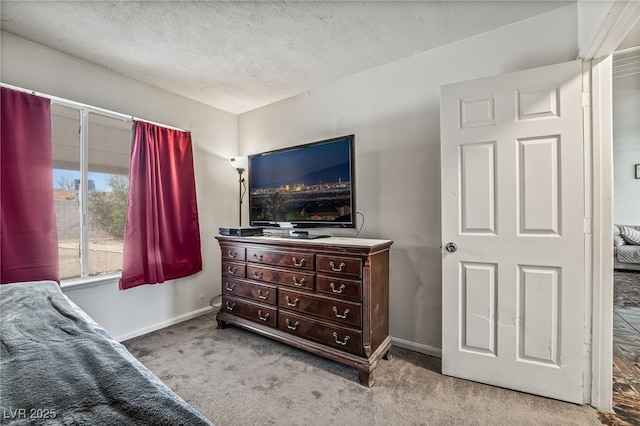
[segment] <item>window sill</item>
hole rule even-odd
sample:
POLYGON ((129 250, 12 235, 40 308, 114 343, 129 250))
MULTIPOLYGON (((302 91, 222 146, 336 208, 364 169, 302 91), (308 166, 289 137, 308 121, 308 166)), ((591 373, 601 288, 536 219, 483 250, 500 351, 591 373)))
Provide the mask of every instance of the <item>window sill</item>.
POLYGON ((89 277, 77 278, 62 280, 60 285, 62 290, 74 290, 83 288, 87 288, 97 286, 105 284, 117 283, 121 276, 120 272, 115 273, 103 274, 89 277))

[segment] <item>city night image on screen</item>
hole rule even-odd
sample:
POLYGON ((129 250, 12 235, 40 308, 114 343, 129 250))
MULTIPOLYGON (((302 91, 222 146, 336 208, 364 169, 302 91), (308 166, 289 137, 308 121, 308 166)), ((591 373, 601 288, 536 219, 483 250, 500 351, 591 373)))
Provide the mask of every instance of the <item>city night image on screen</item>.
POLYGON ((352 203, 351 179, 351 138, 347 137, 324 143, 312 144, 250 157, 250 205, 252 221, 323 223, 350 223, 352 203))

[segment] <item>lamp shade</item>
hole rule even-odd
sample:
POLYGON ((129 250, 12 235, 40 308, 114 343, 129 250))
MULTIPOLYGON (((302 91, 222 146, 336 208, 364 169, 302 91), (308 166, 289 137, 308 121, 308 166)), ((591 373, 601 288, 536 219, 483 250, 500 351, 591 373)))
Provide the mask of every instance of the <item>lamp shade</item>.
POLYGON ((234 169, 238 170, 246 170, 248 165, 248 161, 247 157, 237 156, 236 157, 232 157, 228 160, 234 169))

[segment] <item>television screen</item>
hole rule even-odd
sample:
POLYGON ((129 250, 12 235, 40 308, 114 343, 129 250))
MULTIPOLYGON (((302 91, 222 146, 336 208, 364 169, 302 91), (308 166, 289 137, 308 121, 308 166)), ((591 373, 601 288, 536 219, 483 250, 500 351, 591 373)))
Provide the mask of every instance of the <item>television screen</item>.
POLYGON ((281 222, 288 222, 297 227, 355 227, 354 214, 355 210, 354 159, 354 135, 341 137, 249 156, 249 191, 250 221, 252 226, 264 226, 275 225, 281 222))

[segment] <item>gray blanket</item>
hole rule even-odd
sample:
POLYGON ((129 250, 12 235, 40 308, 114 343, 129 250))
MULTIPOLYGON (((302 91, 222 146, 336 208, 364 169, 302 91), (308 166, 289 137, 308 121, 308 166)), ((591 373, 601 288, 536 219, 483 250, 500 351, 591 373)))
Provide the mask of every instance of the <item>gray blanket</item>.
POLYGON ((636 245, 622 245, 616 247, 616 258, 618 262, 623 263, 627 263, 640 264, 640 246, 636 245))
POLYGON ((0 285, 0 326, 1 342, 0 365, 0 424, 129 425, 212 425, 209 421, 164 384, 138 361, 120 344, 110 337, 106 331, 91 319, 65 296, 54 281, 0 285))

